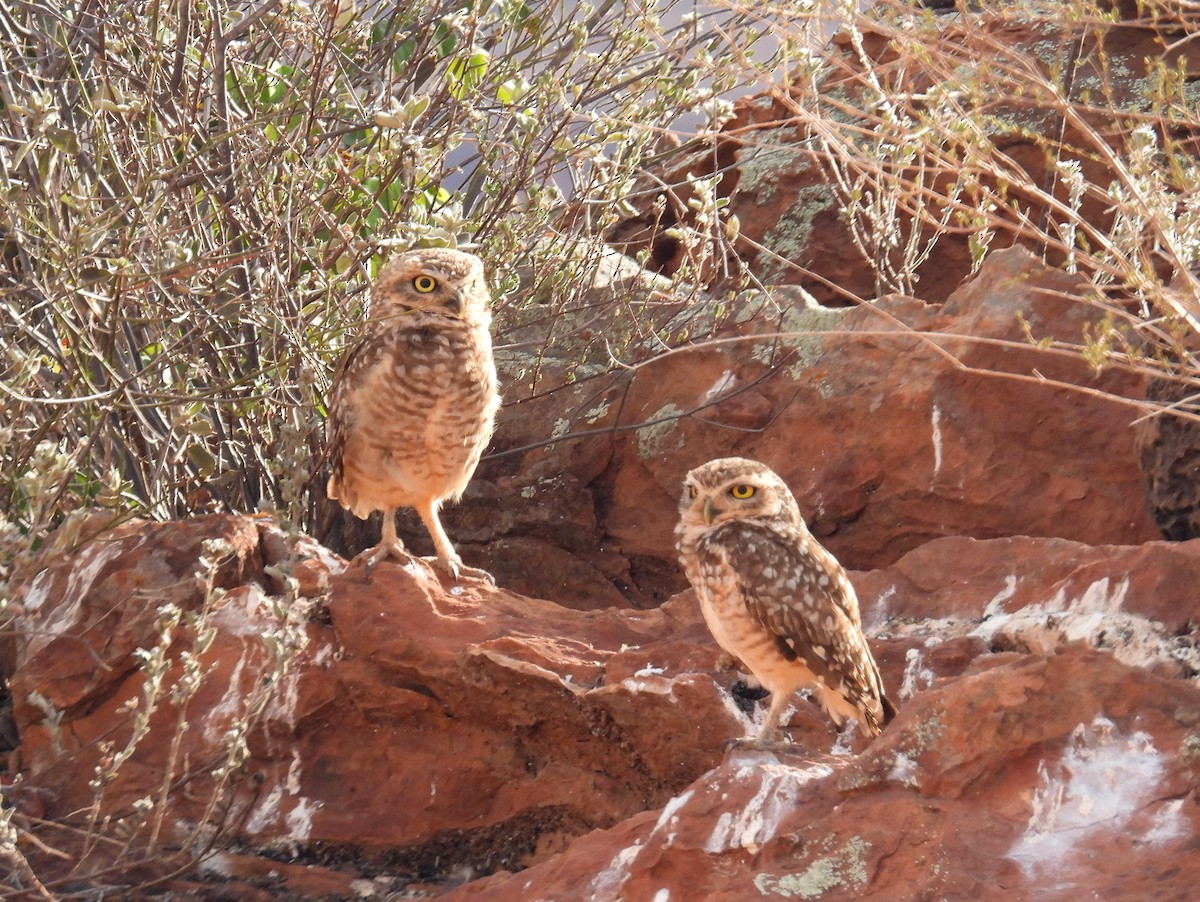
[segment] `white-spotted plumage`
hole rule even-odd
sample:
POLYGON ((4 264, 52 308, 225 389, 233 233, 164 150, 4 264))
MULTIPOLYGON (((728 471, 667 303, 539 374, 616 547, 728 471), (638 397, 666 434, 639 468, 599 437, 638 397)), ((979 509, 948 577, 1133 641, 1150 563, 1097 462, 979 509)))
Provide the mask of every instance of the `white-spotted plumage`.
POLYGON ((772 740, 793 692, 807 688, 839 727, 852 717, 866 736, 876 736, 895 712, 884 693, 879 671, 861 629, 858 601, 844 569, 809 533, 792 494, 780 477, 763 464, 740 457, 714 460, 691 471, 685 479, 676 534, 680 558, 714 638, 724 650, 741 661, 772 696, 771 705, 759 739, 772 740))
POLYGON ((436 563, 455 580, 461 575, 492 579, 485 571, 464 566, 441 525, 438 511, 443 502, 457 500, 465 489, 490 438, 500 401, 490 336, 491 300, 480 258, 448 248, 408 251, 387 266, 372 288, 370 317, 362 333, 350 346, 335 372, 329 406, 328 447, 331 471, 326 493, 361 519, 378 510, 384 512, 380 545, 363 553, 368 567, 390 555, 401 558, 408 556, 395 531, 395 511, 402 506, 415 508, 429 531, 436 550, 436 563))

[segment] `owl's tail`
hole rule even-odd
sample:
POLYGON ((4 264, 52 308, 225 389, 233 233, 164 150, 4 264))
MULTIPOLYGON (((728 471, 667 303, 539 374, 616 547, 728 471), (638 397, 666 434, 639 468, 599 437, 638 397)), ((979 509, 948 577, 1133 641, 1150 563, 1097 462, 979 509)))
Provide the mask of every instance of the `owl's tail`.
POLYGON ((898 710, 886 695, 881 695, 880 699, 883 713, 881 726, 885 726, 891 722, 897 714, 898 710))

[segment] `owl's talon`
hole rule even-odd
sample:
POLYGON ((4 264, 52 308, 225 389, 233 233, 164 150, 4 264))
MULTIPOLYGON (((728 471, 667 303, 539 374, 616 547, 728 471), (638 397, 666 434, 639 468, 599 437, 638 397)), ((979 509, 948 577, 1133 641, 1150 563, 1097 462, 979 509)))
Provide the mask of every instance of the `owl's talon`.
POLYGON ((405 563, 411 559, 411 555, 407 551, 401 542, 397 540, 393 542, 385 541, 373 547, 365 550, 356 556, 351 562, 350 567, 354 566, 361 561, 364 568, 364 576, 369 579, 371 572, 378 563, 390 557, 405 563))
POLYGON ((723 751, 727 753, 733 751, 743 750, 760 751, 775 751, 792 748, 792 744, 786 736, 776 735, 768 737, 760 736, 743 737, 726 740, 722 744, 723 751))
POLYGON ((493 586, 497 585, 495 579, 488 571, 466 565, 461 562, 437 557, 423 559, 436 569, 456 583, 465 578, 479 580, 493 586))
POLYGON ((477 580, 488 584, 494 587, 496 583, 495 577, 487 571, 479 568, 464 566, 459 569, 459 577, 477 580))

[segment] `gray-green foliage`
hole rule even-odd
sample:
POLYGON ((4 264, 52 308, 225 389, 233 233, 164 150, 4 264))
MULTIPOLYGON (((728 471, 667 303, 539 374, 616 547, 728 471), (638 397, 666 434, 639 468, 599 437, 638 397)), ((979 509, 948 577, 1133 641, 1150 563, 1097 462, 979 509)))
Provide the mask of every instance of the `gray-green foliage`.
MULTIPOLYGON (((962 239, 976 267, 990 247, 1020 241, 1093 280, 1116 325, 1102 344, 1085 337, 1078 347, 1098 364, 1140 362, 1113 353, 1142 340, 1179 358, 1197 324, 1198 170, 1192 141, 1200 116, 1184 58, 1200 26, 1194 14, 1161 0, 1141 4, 1168 53, 1131 84, 1132 60, 1105 49, 1112 5, 1083 0, 964 5, 948 17, 903 0, 880 0, 864 13, 848 0, 774 4, 543 0, 379 4, 146 0, 104 5, 12 0, 0 7, 0 511, 0 545, 37 536, 67 510, 86 503, 168 517, 219 504, 234 510, 273 509, 292 524, 311 526, 319 481, 323 401, 333 363, 363 313, 368 281, 394 247, 474 241, 489 264, 498 297, 497 334, 527 348, 537 328, 558 348, 574 324, 601 321, 586 293, 589 272, 598 268, 599 237, 620 218, 675 198, 688 214, 667 231, 684 251, 684 278, 726 269, 738 279, 739 228, 718 173, 685 170, 712 147, 668 140, 683 113, 712 128, 731 116, 726 90, 773 88, 794 146, 743 129, 743 189, 754 186, 755 160, 783 172, 819 161, 828 184, 810 189, 823 208, 836 205, 879 290, 920 291, 918 268, 940 241, 962 239), (1049 176, 1032 175, 1012 145, 1043 156, 1049 176), (843 28, 836 46, 811 38, 832 20, 843 28), (1008 25, 1046 41, 1003 40, 1008 25), (752 58, 763 34, 774 49, 770 60, 752 58)), ((801 191, 801 204, 783 216, 752 277, 802 268, 813 199, 801 191)))
POLYGON ((963 3, 955 14, 938 16, 901 0, 881 0, 864 13, 847 16, 838 52, 808 53, 795 69, 806 89, 793 92, 791 127, 813 137, 823 169, 835 187, 849 236, 875 274, 877 292, 919 293, 919 269, 939 242, 965 235, 976 268, 990 247, 1019 243, 1035 248, 1050 262, 1087 275, 1117 305, 1133 297, 1142 309, 1141 331, 1170 347, 1172 339, 1155 333, 1167 320, 1194 331, 1200 324, 1200 284, 1191 274, 1200 260, 1200 169, 1192 136, 1200 123, 1200 96, 1186 71, 1200 24, 1195 12, 1165 0, 1145 0, 1137 5, 1140 21, 1118 25, 1118 5, 1102 0, 1030 0, 980 5, 963 3))
POLYGON ((612 224, 634 179, 681 113, 708 103, 733 77, 721 54, 752 46, 763 24, 737 10, 692 17, 692 4, 494 0, 385 4, 136 0, 102 5, 11 0, 0 12, 0 514, 34 536, 71 508, 88 502, 169 517, 218 503, 232 509, 272 508, 296 524, 313 516, 306 485, 319 467, 324 395, 333 361, 363 313, 366 284, 394 245, 477 243, 501 292, 514 290, 520 264, 537 280, 554 280, 553 304, 566 305, 582 289, 584 270, 560 271, 571 245, 612 224))

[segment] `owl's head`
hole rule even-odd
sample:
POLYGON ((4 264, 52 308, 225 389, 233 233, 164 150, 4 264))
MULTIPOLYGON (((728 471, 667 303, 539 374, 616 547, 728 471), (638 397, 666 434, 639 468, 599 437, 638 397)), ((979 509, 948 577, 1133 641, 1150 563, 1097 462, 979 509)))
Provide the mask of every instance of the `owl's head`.
POLYGON ((483 263, 476 255, 450 249, 436 248, 409 251, 392 260, 383 270, 372 287, 371 318, 381 319, 415 311, 420 311, 459 319, 476 320, 490 318, 490 294, 486 284, 483 263))
POLYGON ((766 465, 746 458, 723 458, 713 460, 690 471, 685 478, 679 506, 681 530, 708 530, 727 521, 751 519, 766 519, 775 522, 803 523, 796 501, 784 481, 766 465))

